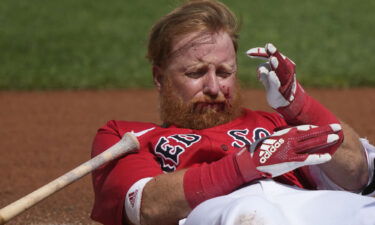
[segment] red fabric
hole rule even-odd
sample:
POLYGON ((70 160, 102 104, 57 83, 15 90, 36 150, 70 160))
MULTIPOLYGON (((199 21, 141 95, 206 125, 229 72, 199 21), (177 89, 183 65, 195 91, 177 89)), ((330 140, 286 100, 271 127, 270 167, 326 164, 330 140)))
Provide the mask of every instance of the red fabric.
POLYGON ((194 167, 187 170, 184 176, 184 186, 185 196, 191 208, 195 208, 200 203, 211 198, 227 194, 231 192, 237 188, 245 182, 243 179, 241 174, 237 168, 236 162, 233 153, 221 159, 216 162, 209 164, 204 164, 199 167, 194 167))
MULTIPOLYGON (((123 216, 124 200, 126 194, 130 187, 137 181, 146 177, 153 177, 165 172, 170 172, 184 168, 195 167, 199 167, 219 160, 227 155, 231 154, 269 133, 272 134, 274 129, 287 126, 285 122, 277 113, 271 113, 246 110, 246 113, 241 117, 229 123, 208 129, 200 130, 182 129, 174 127, 164 128, 151 123, 130 122, 122 121, 109 121, 106 125, 99 129, 93 143, 92 154, 93 157, 102 152, 119 141, 123 134, 130 131, 138 132, 155 126, 155 129, 147 133, 139 139, 141 147, 138 153, 129 154, 117 160, 110 162, 92 173, 92 177, 95 196, 94 206, 92 212, 92 218, 104 224, 121 224, 123 216), (190 141, 188 142, 181 142, 181 138, 190 141)), ((294 172, 284 175, 283 182, 301 187, 306 187, 302 184, 306 184, 303 177, 297 177, 294 172)))
POLYGON ((217 161, 210 164, 204 164, 198 167, 193 167, 186 171, 184 178, 184 186, 185 196, 191 208, 195 207, 203 201, 222 195, 228 194, 239 187, 246 183, 248 183, 258 179, 266 177, 256 169, 248 151, 241 151, 241 154, 236 153, 228 155, 217 161))
MULTIPOLYGON (((162 173, 160 166, 155 160, 154 156, 148 152, 144 145, 145 143, 141 142, 141 150, 137 153, 128 154, 127 156, 109 163, 96 170, 92 174, 92 178, 95 196, 95 201, 91 216, 91 218, 104 224, 122 224, 125 197, 127 192, 131 185, 140 179, 146 177, 152 177, 162 173)), ((120 140, 123 134, 132 130, 122 129, 122 122, 111 121, 107 123, 108 124, 99 130, 93 142, 92 157, 96 156, 120 140)), ((135 130, 150 126, 152 124, 132 124, 135 130)))
POLYGON ((296 98, 289 106, 278 108, 277 111, 284 116, 285 119, 289 124, 294 125, 308 124, 315 125, 325 125, 333 123, 339 123, 339 122, 335 115, 313 98, 306 93, 301 90, 303 89, 297 89, 296 98))
MULTIPOLYGON (((289 124, 294 125, 308 124, 320 126, 329 124, 336 123, 340 124, 339 120, 337 119, 335 115, 313 98, 299 89, 296 94, 296 99, 290 105, 286 107, 278 108, 277 111, 285 117, 285 119, 289 124), (293 112, 294 108, 300 108, 300 112, 294 111, 293 112), (299 103, 303 106, 298 106, 299 103)), ((328 151, 332 156, 340 145, 344 139, 343 130, 337 133, 340 138, 340 142, 332 146, 325 149, 327 153, 328 151)))

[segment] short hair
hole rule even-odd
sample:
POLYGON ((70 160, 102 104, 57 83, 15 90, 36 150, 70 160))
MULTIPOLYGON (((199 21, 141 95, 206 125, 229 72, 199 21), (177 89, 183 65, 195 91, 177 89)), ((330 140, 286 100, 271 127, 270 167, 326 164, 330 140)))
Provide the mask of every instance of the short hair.
POLYGON ((204 32, 215 33, 224 32, 228 33, 232 40, 235 51, 237 52, 238 44, 237 45, 239 28, 236 16, 234 14, 227 6, 220 2, 215 0, 189 0, 156 22, 152 28, 149 36, 147 57, 152 64, 163 67, 168 58, 171 53, 174 42, 183 36, 195 32, 204 32))

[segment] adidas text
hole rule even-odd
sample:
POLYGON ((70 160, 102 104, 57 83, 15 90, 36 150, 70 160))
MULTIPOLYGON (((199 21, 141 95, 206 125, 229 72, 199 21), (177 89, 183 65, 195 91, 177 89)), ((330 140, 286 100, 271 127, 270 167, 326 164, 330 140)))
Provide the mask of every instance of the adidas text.
POLYGON ((266 162, 279 147, 284 143, 284 139, 282 138, 278 139, 280 140, 268 139, 266 141, 265 140, 261 146, 259 155, 260 157, 260 163, 262 164, 266 163, 266 162))

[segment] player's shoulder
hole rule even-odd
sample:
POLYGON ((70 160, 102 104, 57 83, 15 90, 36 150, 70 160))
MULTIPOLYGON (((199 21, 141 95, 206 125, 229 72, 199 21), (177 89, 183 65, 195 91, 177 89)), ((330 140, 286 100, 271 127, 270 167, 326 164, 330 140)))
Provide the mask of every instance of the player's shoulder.
POLYGON ((141 130, 144 130, 155 127, 159 127, 160 126, 150 122, 127 121, 122 120, 110 120, 103 126, 99 128, 98 132, 106 132, 117 133, 121 135, 127 132, 137 132, 141 130))
POLYGON ((247 108, 244 108, 245 116, 248 117, 258 117, 275 118, 283 118, 280 115, 274 112, 269 112, 256 110, 252 110, 247 108))
POLYGON ((245 117, 247 118, 251 118, 257 120, 268 121, 272 123, 277 126, 285 126, 286 124, 286 123, 282 116, 279 114, 275 112, 270 112, 255 110, 253 110, 245 108, 244 110, 245 112, 245 117))

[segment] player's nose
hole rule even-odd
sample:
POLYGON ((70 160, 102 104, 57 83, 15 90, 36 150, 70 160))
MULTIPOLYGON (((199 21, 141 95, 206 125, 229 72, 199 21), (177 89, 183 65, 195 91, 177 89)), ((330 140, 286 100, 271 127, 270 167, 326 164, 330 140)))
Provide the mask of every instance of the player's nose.
POLYGON ((220 89, 219 81, 215 71, 209 71, 205 76, 203 87, 203 93, 206 95, 210 96, 211 98, 215 98, 218 96, 220 89))

